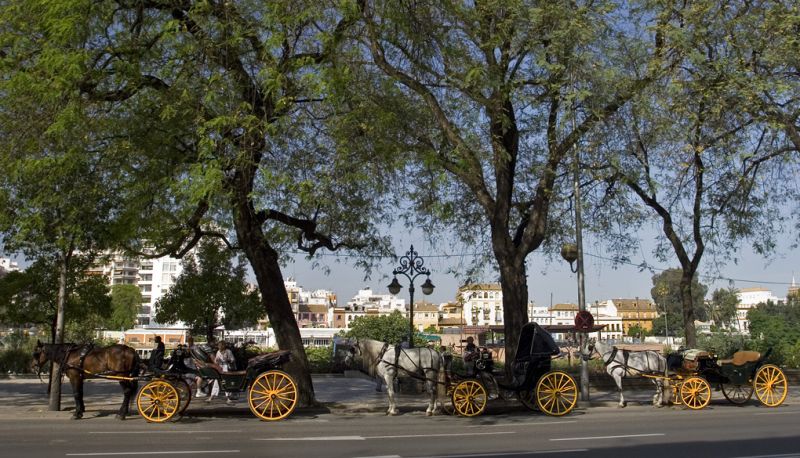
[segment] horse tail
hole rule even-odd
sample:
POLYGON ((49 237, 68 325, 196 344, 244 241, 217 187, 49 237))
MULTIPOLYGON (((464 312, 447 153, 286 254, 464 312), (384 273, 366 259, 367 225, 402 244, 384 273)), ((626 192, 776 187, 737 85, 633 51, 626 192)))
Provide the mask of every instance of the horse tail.
POLYGON ((446 396, 446 386, 449 384, 447 366, 447 362, 443 353, 437 352, 439 356, 439 368, 437 372, 437 397, 440 399, 444 399, 446 396))
POLYGON ((131 365, 130 374, 132 377, 136 377, 143 373, 147 371, 147 364, 143 363, 138 353, 134 349, 129 347, 133 354, 132 367, 131 365))

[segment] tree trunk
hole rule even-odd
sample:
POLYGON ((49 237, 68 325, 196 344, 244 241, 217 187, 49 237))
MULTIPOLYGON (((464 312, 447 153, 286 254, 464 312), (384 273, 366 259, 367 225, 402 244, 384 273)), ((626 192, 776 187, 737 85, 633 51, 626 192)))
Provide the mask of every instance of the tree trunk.
POLYGON ((687 271, 684 267, 680 284, 680 288, 682 307, 685 336, 685 346, 688 348, 695 348, 697 344, 696 333, 694 322, 694 317, 695 319, 692 289, 692 280, 695 273, 687 271))
POLYGON ((503 295, 505 346, 505 373, 507 380, 511 380, 512 363, 514 360, 521 329, 529 320, 527 311, 528 295, 526 272, 524 261, 520 262, 515 261, 516 256, 509 255, 505 256, 498 255, 497 259, 500 266, 500 278, 503 295))
MULTIPOLYGON (((64 308, 65 304, 68 264, 69 257, 65 255, 59 261, 59 273, 57 303, 55 335, 53 343, 58 344, 62 344, 64 339, 64 308)), ((52 361, 49 394, 49 411, 60 411, 61 397, 61 368, 58 361, 52 361)))
POLYGON ((292 351, 292 360, 285 368, 296 381, 299 392, 298 402, 302 407, 316 404, 309 365, 300 334, 286 291, 277 253, 266 241, 260 224, 255 217, 255 212, 250 202, 239 199, 234 203, 237 238, 245 253, 255 274, 261 296, 262 305, 265 309, 280 349, 292 351))

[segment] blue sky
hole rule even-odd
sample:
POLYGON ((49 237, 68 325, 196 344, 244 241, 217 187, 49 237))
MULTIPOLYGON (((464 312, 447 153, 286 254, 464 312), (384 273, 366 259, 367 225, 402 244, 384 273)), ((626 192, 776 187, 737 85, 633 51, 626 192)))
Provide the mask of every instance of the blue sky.
MULTIPOLYGON (((640 271, 638 264, 645 262, 656 269, 662 269, 679 266, 676 260, 671 266, 657 261, 646 246, 637 251, 638 255, 631 255, 632 265, 613 266, 612 262, 601 258, 589 239, 585 247, 585 284, 587 301, 591 302, 613 298, 650 298, 653 271, 640 271)), ((797 251, 790 249, 788 242, 782 242, 771 259, 764 259, 747 248, 738 254, 738 264, 730 263, 722 269, 719 276, 738 280, 731 283, 725 280, 712 280, 701 276, 701 281, 709 287, 709 296, 715 289, 728 287, 745 288, 761 286, 771 289, 776 296, 784 298, 794 272, 800 281, 800 264, 797 251)), ((378 293, 387 293, 387 286, 391 280, 391 271, 397 265, 387 261, 383 267, 375 270, 369 280, 363 280, 364 274, 345 262, 330 262, 331 272, 328 276, 320 270, 311 270, 309 261, 299 258, 284 268, 284 275, 294 277, 305 289, 327 289, 336 292, 340 303, 345 303, 361 288, 369 286, 378 293)), ((548 259, 545 255, 535 252, 528 257, 528 277, 529 295, 538 305, 548 305, 552 303, 577 302, 577 280, 565 261, 548 259)), ((412 242, 417 252, 425 259, 425 266, 432 270, 431 279, 436 286, 434 293, 426 299, 436 303, 452 300, 460 283, 454 275, 445 273, 450 267, 458 267, 459 258, 443 258, 438 255, 449 253, 447 249, 430 245, 420 238, 399 237, 394 241, 397 254, 404 254, 412 242)), ((407 280, 400 278, 404 288, 400 295, 407 299, 407 280)), ((488 273, 481 281, 497 281, 496 274, 488 273)), ((703 264, 707 265, 710 257, 707 253, 703 264)), ((425 279, 421 277, 415 282, 419 286, 425 279)), ((415 299, 420 295, 418 288, 415 299)), ((700 268, 703 274, 708 272, 700 268)))

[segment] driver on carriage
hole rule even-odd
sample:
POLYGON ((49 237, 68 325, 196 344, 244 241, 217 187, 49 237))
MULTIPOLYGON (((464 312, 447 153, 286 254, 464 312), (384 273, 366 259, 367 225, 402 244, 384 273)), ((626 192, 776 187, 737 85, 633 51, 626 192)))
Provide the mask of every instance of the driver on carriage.
POLYGON ((474 375, 474 366, 473 362, 479 356, 478 349, 474 342, 474 338, 470 335, 466 340, 466 345, 463 352, 463 358, 465 365, 466 375, 470 376, 474 375))

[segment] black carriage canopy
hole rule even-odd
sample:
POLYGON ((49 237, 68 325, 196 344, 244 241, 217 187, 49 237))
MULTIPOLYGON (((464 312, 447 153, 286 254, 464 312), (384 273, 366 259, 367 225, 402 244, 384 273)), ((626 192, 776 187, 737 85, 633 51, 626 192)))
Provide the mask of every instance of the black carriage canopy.
POLYGON ((555 355, 559 354, 560 350, 550 334, 536 322, 529 322, 523 326, 521 330, 515 360, 527 359, 532 356, 555 355))

